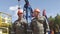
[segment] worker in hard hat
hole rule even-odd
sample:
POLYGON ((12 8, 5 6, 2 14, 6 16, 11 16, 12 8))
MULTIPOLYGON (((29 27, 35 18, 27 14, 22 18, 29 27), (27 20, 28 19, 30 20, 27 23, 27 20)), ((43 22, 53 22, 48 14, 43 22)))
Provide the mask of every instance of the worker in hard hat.
POLYGON ((45 33, 51 34, 50 33, 49 21, 46 14, 46 10, 44 8, 42 15, 43 13, 43 15, 46 19, 46 23, 48 27, 47 30, 49 30, 45 33))
POLYGON ((23 17, 23 12, 20 8, 20 10, 18 10, 17 15, 18 15, 18 19, 14 22, 13 27, 13 31, 14 29, 15 34, 26 34, 26 26, 27 22, 26 21, 23 17))
POLYGON ((31 22, 30 26, 32 30, 32 33, 35 34, 46 34, 45 31, 47 29, 44 29, 48 27, 47 26, 46 22, 45 17, 40 15, 40 10, 38 9, 34 9, 34 13, 33 11, 34 15, 34 17, 31 22))

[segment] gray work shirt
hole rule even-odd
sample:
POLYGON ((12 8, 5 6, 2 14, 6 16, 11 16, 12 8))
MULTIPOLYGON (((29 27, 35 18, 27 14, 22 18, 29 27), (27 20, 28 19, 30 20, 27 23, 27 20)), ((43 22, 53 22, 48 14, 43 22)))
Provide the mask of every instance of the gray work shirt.
POLYGON ((25 33, 26 29, 25 31, 26 27, 26 23, 27 24, 26 20, 22 18, 21 20, 16 20, 13 25, 13 27, 15 34, 25 34, 25 33))
POLYGON ((33 34, 44 34, 44 25, 43 24, 45 20, 45 17, 44 16, 40 16, 42 17, 32 19, 31 26, 31 28, 33 32, 33 34))

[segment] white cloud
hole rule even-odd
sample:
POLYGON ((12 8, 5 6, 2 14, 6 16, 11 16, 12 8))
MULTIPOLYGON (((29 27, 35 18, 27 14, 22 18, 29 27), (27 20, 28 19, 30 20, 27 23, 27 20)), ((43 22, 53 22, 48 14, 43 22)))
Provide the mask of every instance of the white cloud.
POLYGON ((13 6, 9 7, 9 10, 13 11, 17 10, 18 6, 16 5, 17 6, 13 6))
MULTIPOLYGON (((18 5, 14 6, 10 6, 9 9, 9 10, 14 11, 16 11, 18 9, 18 5)), ((22 6, 19 7, 22 8, 22 6)))
MULTIPOLYGON (((12 17, 16 17, 17 18, 18 6, 19 5, 14 6, 10 6, 9 9, 11 12, 12 10, 12 14, 14 10, 14 15, 13 13, 12 17)), ((20 8, 22 8, 21 5, 20 8)))
POLYGON ((10 6, 9 9, 11 12, 12 10, 12 14, 14 10, 14 15, 13 13, 12 17, 16 17, 17 19, 17 14, 16 14, 18 9, 18 5, 14 6, 10 6))

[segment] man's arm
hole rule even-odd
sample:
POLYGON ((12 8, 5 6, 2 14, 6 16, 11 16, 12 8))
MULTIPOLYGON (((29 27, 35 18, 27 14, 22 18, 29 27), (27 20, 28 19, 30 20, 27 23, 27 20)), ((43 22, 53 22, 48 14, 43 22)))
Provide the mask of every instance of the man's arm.
POLYGON ((15 34, 16 28, 16 20, 12 25, 12 29, 14 34, 15 34))
POLYGON ((46 31, 50 31, 48 22, 46 18, 45 17, 46 26, 46 28, 47 26, 46 31))
POLYGON ((31 21, 30 26, 30 27, 33 32, 33 25, 31 21))

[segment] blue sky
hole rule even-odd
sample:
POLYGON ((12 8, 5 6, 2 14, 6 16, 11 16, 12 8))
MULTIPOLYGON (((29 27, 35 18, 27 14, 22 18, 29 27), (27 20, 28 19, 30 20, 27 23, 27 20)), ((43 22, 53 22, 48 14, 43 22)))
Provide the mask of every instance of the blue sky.
MULTIPOLYGON (((45 9, 46 9, 47 16, 49 17, 50 16, 54 16, 52 17, 56 16, 57 13, 60 14, 60 0, 29 0, 30 4, 33 9, 38 8, 41 10, 41 15, 44 8, 45 9)), ((16 14, 18 2, 17 0, 0 0, 0 12, 4 12, 9 14, 12 15, 12 20, 13 22, 17 19, 16 15, 17 16, 16 14)), ((24 1, 24 0, 21 0, 20 3, 22 10, 25 2, 24 1)))

